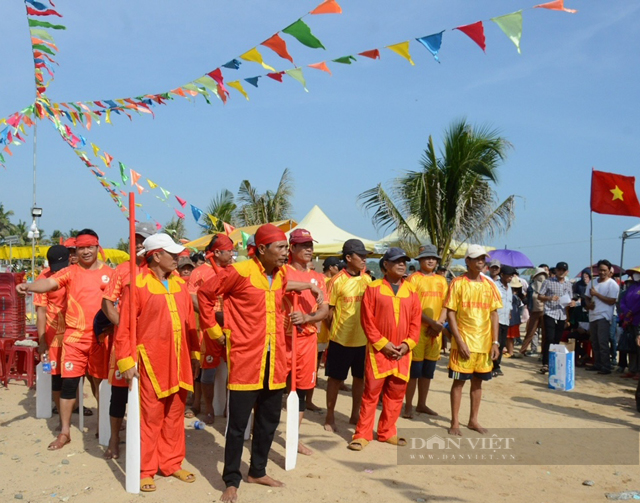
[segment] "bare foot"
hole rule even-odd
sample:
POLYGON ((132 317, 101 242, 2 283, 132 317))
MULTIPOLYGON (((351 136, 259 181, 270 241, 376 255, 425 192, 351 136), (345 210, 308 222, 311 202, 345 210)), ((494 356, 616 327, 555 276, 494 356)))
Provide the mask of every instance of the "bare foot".
POLYGON ((426 407, 417 406, 419 407, 416 407, 416 412, 421 413, 423 413, 434 416, 438 416, 438 413, 428 407, 424 406, 426 407))
POLYGON ((311 456, 313 453, 313 451, 309 448, 304 445, 300 442, 299 441, 298 448, 298 453, 308 456, 311 456))
POLYGON ((203 422, 208 425, 214 424, 215 420, 213 412, 208 414, 207 413, 203 421, 203 422))
POLYGON ((250 476, 249 475, 247 479, 248 483, 252 483, 259 484, 271 487, 283 487, 285 484, 281 482, 274 479, 267 475, 262 477, 256 478, 250 476))
POLYGON ((322 410, 321 408, 312 403, 307 403, 306 406, 307 409, 314 412, 317 412, 322 410))
POLYGON ((453 423, 449 429, 448 428, 448 433, 449 435, 458 436, 462 436, 462 433, 460 429, 459 425, 455 425, 454 427, 453 423))
POLYGON ((104 454, 104 458, 107 459, 118 459, 119 457, 119 442, 114 445, 110 444, 107 450, 104 454))
POLYGON ((237 488, 232 486, 230 486, 225 489, 220 498, 220 502, 234 503, 236 502, 238 498, 237 493, 237 488))
POLYGON ((359 413, 356 415, 352 415, 349 420, 349 423, 355 425, 357 425, 359 418, 359 413))
POLYGON ((324 427, 325 431, 336 433, 338 432, 338 430, 334 422, 328 423, 330 422, 325 422, 324 427))
POLYGON ((413 410, 412 406, 406 405, 402 417, 408 419, 413 419, 413 410))
POLYGON ((479 423, 475 422, 470 422, 468 423, 467 428, 478 432, 482 434, 484 434, 488 433, 488 429, 482 427, 479 423))

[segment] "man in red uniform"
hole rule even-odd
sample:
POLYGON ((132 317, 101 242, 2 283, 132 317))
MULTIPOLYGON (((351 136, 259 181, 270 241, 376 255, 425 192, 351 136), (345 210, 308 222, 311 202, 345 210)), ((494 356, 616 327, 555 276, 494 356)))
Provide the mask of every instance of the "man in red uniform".
POLYGON ((411 356, 410 352, 419 342, 422 311, 419 298, 413 285, 404 279, 406 271, 406 262, 410 259, 402 249, 393 247, 383 255, 384 278, 371 283, 364 292, 360 313, 362 326, 367 338, 367 356, 365 366, 365 386, 358 423, 349 449, 360 451, 373 439, 373 431, 376 409, 382 392, 383 402, 377 432, 379 441, 401 446, 406 445, 406 440, 397 436, 396 422, 400 414, 410 374, 411 356))
POLYGON ((255 233, 255 254, 251 259, 226 267, 198 290, 198 300, 201 305, 224 296, 224 330, 218 323, 214 314, 209 310, 201 310, 201 326, 205 337, 210 337, 227 346, 229 373, 229 400, 223 478, 226 488, 221 497, 222 502, 236 502, 237 490, 242 479, 240 468, 245 431, 251 411, 256 407, 248 482, 277 487, 284 485, 265 474, 268 455, 280 417, 283 393, 288 371, 284 324, 283 298, 286 290, 302 291, 311 288, 318 302, 323 302, 321 290, 315 285, 307 283, 288 282, 282 267, 287 259, 288 244, 284 232, 270 224, 264 224, 255 233))
POLYGON ((184 280, 174 273, 177 266, 177 256, 185 248, 175 243, 168 234, 158 233, 144 240, 144 253, 148 267, 142 267, 134 281, 124 288, 120 318, 115 340, 115 349, 118 368, 128 382, 134 377, 139 377, 141 424, 140 434, 141 450, 141 492, 153 492, 156 488, 153 478, 158 472, 166 476, 173 476, 189 484, 195 480, 195 475, 181 468, 185 453, 184 415, 187 392, 193 390, 192 359, 196 358, 198 343, 193 305, 184 280), (130 322, 130 298, 132 286, 135 290, 136 339, 131 341, 130 322))
MULTIPOLYGON (((205 262, 194 270, 190 276, 188 286, 196 313, 200 314, 201 310, 209 312, 209 316, 214 315, 219 326, 224 326, 223 304, 221 296, 215 299, 203 299, 203 304, 199 305, 197 293, 202 286, 214 278, 216 274, 233 262, 233 241, 224 234, 215 234, 205 249, 205 262)), ((214 422, 213 399, 215 374, 222 360, 226 360, 225 347, 211 337, 199 335, 201 341, 200 382, 205 403, 205 415, 204 422, 209 425, 214 422)), ((192 409, 195 415, 200 411, 199 404, 194 404, 192 409)), ((200 325, 204 325, 201 320, 200 325)))
MULTIPOLYGON (((64 319, 66 306, 66 292, 64 288, 45 294, 34 294, 33 303, 36 307, 37 325, 40 346, 39 351, 41 356, 47 355, 51 365, 52 385, 52 392, 56 408, 60 411, 60 396, 62 384, 60 361, 63 337, 66 328, 64 319)), ((69 265, 69 252, 64 246, 56 245, 49 248, 47 254, 48 268, 44 269, 37 279, 49 278, 55 273, 63 269, 69 265)))
POLYGON ((69 264, 74 265, 78 263, 78 257, 76 251, 76 237, 69 237, 64 241, 63 246, 65 246, 69 252, 69 264))
MULTIPOLYGON (((111 338, 111 342, 109 350, 109 362, 108 379, 111 386, 111 396, 109 412, 111 433, 108 448, 103 456, 108 459, 119 459, 120 432, 125 414, 128 395, 128 384, 117 367, 113 341, 120 319, 119 312, 121 299, 124 287, 130 283, 130 263, 127 261, 116 267, 110 282, 105 289, 102 301, 102 310, 114 327, 114 334, 111 338)), ((147 222, 138 222, 135 227, 136 252, 138 253, 144 250, 143 241, 156 232, 155 226, 147 222)), ((144 264, 144 256, 137 256, 136 260, 138 268, 144 264)))
POLYGON ((78 263, 59 271, 50 278, 42 279, 30 284, 20 284, 17 288, 20 293, 32 292, 37 293, 46 293, 65 288, 67 293, 67 298, 65 320, 66 328, 63 340, 61 360, 62 372, 62 384, 60 405, 61 431, 56 440, 49 445, 49 450, 57 450, 70 442, 70 422, 80 378, 88 372, 97 388, 100 381, 106 374, 105 349, 98 344, 93 331, 93 322, 95 315, 100 309, 103 292, 110 280, 112 270, 98 259, 99 241, 97 234, 92 229, 84 229, 78 233, 76 240, 78 263))
MULTIPOLYGON (((286 294, 285 301, 285 308, 290 317, 290 322, 285 324, 288 359, 291 360, 291 337, 296 336, 296 389, 299 399, 299 419, 301 424, 307 403, 307 393, 315 387, 317 375, 317 341, 318 325, 328 314, 324 275, 308 268, 313 259, 314 241, 309 231, 297 228, 290 233, 289 241, 290 247, 289 263, 286 267, 286 277, 289 282, 294 281, 314 284, 322 290, 326 300, 319 306, 314 296, 309 289, 299 294, 292 292, 286 294), (298 305, 294 307, 294 295, 298 305)), ((312 451, 299 441, 298 452, 305 455, 311 455, 312 451)))

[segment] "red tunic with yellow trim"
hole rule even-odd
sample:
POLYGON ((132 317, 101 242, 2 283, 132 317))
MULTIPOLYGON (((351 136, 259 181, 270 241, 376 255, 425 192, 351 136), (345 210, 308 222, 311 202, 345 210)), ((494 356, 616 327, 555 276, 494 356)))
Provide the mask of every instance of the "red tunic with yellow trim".
MULTIPOLYGON (((262 390, 268 351, 270 351, 269 389, 280 389, 285 387, 288 372, 284 328, 283 299, 287 282, 283 269, 274 269, 271 286, 259 259, 255 258, 228 266, 218 273, 213 280, 202 286, 198 292, 198 300, 201 305, 222 295, 224 302, 225 335, 227 343, 227 358, 229 369, 229 390, 262 390)), ((223 330, 215 321, 215 313, 211 310, 206 310, 201 313, 201 328, 206 336, 217 339, 223 335, 223 330)))
MULTIPOLYGON (((199 327, 198 336, 201 344, 200 348, 201 358, 200 357, 201 368, 206 369, 217 368, 223 359, 226 359, 226 352, 224 347, 212 338, 204 335, 200 327, 203 325, 201 315, 198 315, 199 327)), ((195 268, 188 280, 188 288, 191 295, 197 295, 198 290, 205 284, 213 280, 220 268, 209 263, 205 263, 195 268)), ((199 312, 210 310, 214 312, 222 312, 222 296, 200 305, 199 312)))
POLYGON ((361 322, 368 341, 367 348, 368 356, 375 378, 380 379, 390 375, 394 375, 408 382, 411 359, 411 352, 399 360, 392 360, 386 357, 380 350, 389 342, 399 347, 404 341, 408 346, 410 350, 414 348, 419 341, 421 322, 421 304, 414 287, 410 282, 403 280, 396 295, 387 279, 380 279, 371 283, 365 290, 361 306, 361 322))
POLYGON ((193 304, 184 279, 172 273, 166 280, 168 287, 149 269, 144 266, 135 278, 136 296, 136 316, 137 320, 136 341, 132 344, 130 330, 130 305, 131 285, 125 286, 121 300, 120 321, 115 338, 115 349, 118 368, 121 373, 133 367, 137 359, 144 366, 158 398, 163 398, 177 392, 182 388, 192 392, 193 384, 191 364, 191 353, 199 351, 193 304))
MULTIPOLYGON (((57 290, 41 294, 36 293, 33 297, 33 305, 46 308, 46 320, 45 337, 46 343, 49 348, 49 358, 51 365, 53 375, 61 375, 60 363, 63 337, 66 329, 65 318, 67 302, 65 288, 59 288, 57 290)), ((54 274, 48 267, 41 272, 37 279, 44 279, 49 278, 54 274)))

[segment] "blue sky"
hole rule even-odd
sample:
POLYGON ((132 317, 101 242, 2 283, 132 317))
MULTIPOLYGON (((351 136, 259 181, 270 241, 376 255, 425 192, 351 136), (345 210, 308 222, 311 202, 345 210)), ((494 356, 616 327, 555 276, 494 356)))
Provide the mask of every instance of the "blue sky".
MULTIPOLYGON (((212 196, 225 187, 235 193, 245 177, 261 191, 275 187, 284 168, 290 168, 295 181, 294 218, 299 219, 316 203, 341 227, 367 238, 381 237, 357 203, 356 195, 409 169, 416 169, 430 133, 437 145, 446 126, 460 117, 497 127, 514 146, 500 172, 499 197, 519 195, 513 228, 487 245, 520 249, 536 263, 566 260, 574 273, 589 262, 589 170, 596 169, 638 176, 638 47, 640 43, 640 3, 566 0, 566 6, 580 10, 576 15, 539 9, 525 11, 521 55, 494 23, 485 22, 486 54, 460 31, 445 31, 439 64, 415 41, 410 46, 415 66, 382 47, 534 6, 535 0, 361 2, 342 0, 342 15, 309 16, 304 19, 328 50, 306 48, 283 34, 294 60, 303 67, 309 93, 290 77, 281 84, 261 78, 258 90, 246 84, 250 102, 234 91, 227 105, 177 99, 148 116, 114 117, 112 126, 103 123, 82 134, 120 161, 198 207, 205 208, 212 196), (352 66, 329 64, 334 76, 303 66, 375 48, 381 48, 381 61, 361 57, 352 66)), ((59 66, 47 95, 54 101, 100 100, 163 92, 193 80, 254 47, 316 6, 320 1, 283 0, 238 2, 117 0, 85 2, 56 1, 68 30, 55 32, 59 66)), ((127 222, 105 192, 50 125, 41 122, 38 133, 38 205, 45 209, 40 225, 46 230, 93 227, 105 245, 112 246, 127 232, 127 222)), ((0 118, 28 105, 34 98, 32 59, 23 1, 11 0, 0 5, 0 31, 5 48, 0 64, 0 118)), ((24 220, 30 219, 33 148, 31 131, 27 144, 16 148, 0 178, 0 201, 24 220)), ((594 258, 607 257, 619 263, 621 232, 639 222, 636 218, 594 215, 594 258)), ((140 197, 146 211, 163 224, 173 213, 148 193, 140 197)), ((239 71, 225 70, 225 80, 266 74, 258 64, 245 62, 239 71)), ((640 240, 627 242, 625 265, 640 264, 640 240)), ((291 69, 291 63, 262 48, 265 61, 279 70, 291 69)), ((200 234, 189 214, 187 222, 192 238, 200 234)))

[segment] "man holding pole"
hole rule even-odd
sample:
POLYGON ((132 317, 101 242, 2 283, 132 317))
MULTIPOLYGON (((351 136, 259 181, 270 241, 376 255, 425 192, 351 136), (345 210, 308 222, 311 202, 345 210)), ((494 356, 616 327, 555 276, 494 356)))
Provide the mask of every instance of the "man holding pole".
POLYGON ((193 306, 185 281, 173 272, 177 267, 177 256, 185 248, 175 243, 168 234, 158 233, 145 239, 143 251, 147 267, 143 267, 132 282, 124 289, 119 324, 115 339, 115 349, 118 368, 128 382, 138 376, 140 385, 140 491, 151 492, 157 490, 153 478, 159 472, 166 476, 172 476, 189 483, 195 481, 195 475, 180 468, 185 455, 184 415, 187 392, 193 390, 192 362, 199 348, 193 306), (131 339, 130 298, 135 288, 135 340, 131 339))
POLYGON ((256 407, 248 482, 281 488, 282 483, 268 476, 266 470, 268 455, 280 418, 283 391, 285 387, 288 370, 284 325, 283 298, 286 290, 302 291, 310 288, 319 303, 323 301, 321 290, 313 284, 288 282, 283 269, 287 259, 288 245, 285 234, 276 226, 265 223, 255 233, 255 255, 249 260, 234 264, 224 269, 198 291, 198 300, 201 305, 223 296, 225 329, 219 325, 213 312, 201 311, 201 327, 205 336, 227 346, 229 373, 229 400, 223 478, 226 488, 221 497, 222 502, 235 502, 242 477, 240 467, 245 432, 251 411, 256 407))

